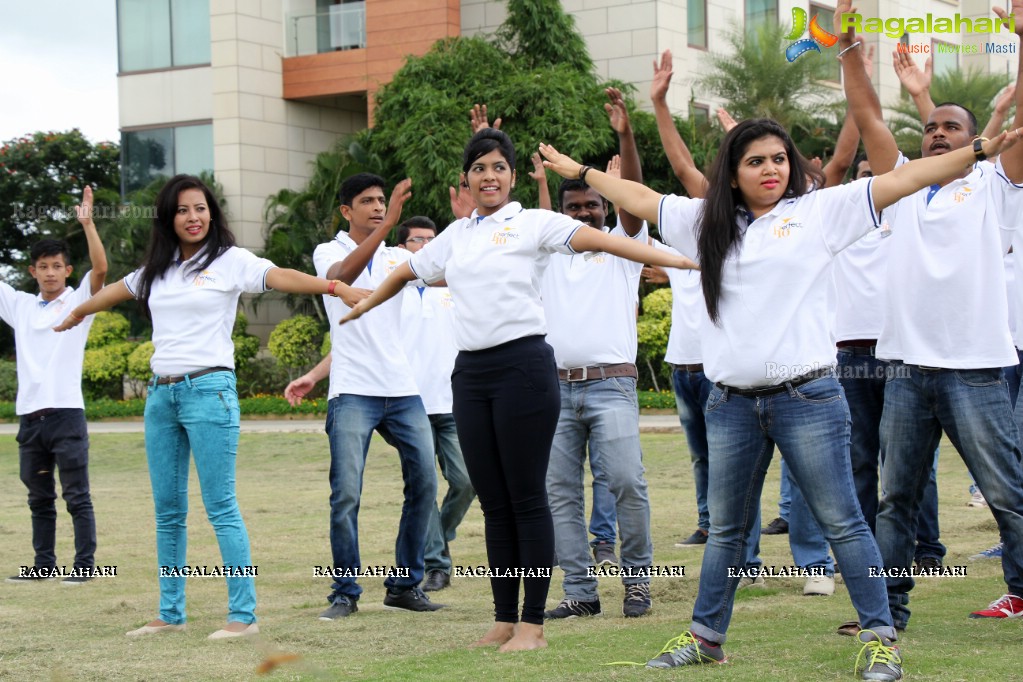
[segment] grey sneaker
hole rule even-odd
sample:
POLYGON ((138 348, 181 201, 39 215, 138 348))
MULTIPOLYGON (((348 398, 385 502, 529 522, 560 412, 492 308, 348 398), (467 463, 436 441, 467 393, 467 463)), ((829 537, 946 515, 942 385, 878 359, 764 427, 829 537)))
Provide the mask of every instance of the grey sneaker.
POLYGON ((740 590, 748 588, 766 588, 766 581, 762 575, 757 575, 755 578, 750 576, 740 578, 738 583, 737 590, 740 590))
POLYGON ((694 546, 701 546, 707 544, 708 535, 708 531, 699 528, 686 538, 675 543, 675 547, 680 548, 694 546))
POLYGON ((888 638, 881 636, 870 630, 862 630, 858 636, 863 645, 857 657, 854 673, 862 672, 862 679, 883 682, 893 682, 902 678, 902 663, 898 648, 888 638))
POLYGON ((446 605, 431 602, 428 596, 424 593, 422 589, 417 587, 395 592, 390 589, 387 589, 383 603, 385 608, 398 609, 416 612, 430 612, 445 608, 446 605))
POLYGON ((592 601, 580 601, 566 598, 562 600, 556 608, 552 610, 545 611, 544 615, 545 619, 560 619, 590 616, 598 616, 602 613, 599 599, 592 601))
POLYGON ((614 550, 614 545, 606 542, 600 542, 593 546, 593 555, 596 566, 606 565, 617 566, 619 562, 614 550))
POLYGON ((728 661, 720 645, 712 646, 694 635, 690 631, 686 631, 676 638, 668 642, 657 657, 647 662, 646 667, 664 669, 690 665, 711 664, 721 664, 728 661))
POLYGON ((319 620, 329 621, 344 618, 358 611, 357 602, 345 596, 337 596, 329 608, 319 615, 319 620))
POLYGON ((647 614, 652 606, 652 601, 650 593, 650 582, 625 585, 625 595, 623 603, 623 615, 626 617, 639 617, 647 614))

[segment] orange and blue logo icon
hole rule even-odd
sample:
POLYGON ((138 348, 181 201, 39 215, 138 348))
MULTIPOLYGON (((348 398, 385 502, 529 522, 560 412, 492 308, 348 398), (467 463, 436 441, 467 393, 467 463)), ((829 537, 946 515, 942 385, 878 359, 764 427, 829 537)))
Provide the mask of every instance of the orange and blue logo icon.
POLYGON ((821 28, 818 22, 818 16, 814 15, 807 28, 807 12, 801 8, 794 8, 792 12, 793 20, 793 27, 791 32, 785 36, 785 40, 796 40, 784 50, 788 62, 794 62, 797 58, 810 51, 821 52, 821 46, 828 48, 836 44, 838 40, 837 36, 821 28), (808 30, 810 38, 799 38, 808 30))

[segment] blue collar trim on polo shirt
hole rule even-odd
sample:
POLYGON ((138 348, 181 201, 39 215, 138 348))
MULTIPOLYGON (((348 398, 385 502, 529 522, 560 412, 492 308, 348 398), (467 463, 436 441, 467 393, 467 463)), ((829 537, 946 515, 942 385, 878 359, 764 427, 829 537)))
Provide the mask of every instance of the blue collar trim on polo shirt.
POLYGON ((930 186, 926 199, 926 204, 929 205, 930 201, 941 188, 941 186, 937 183, 930 186))
POLYGON ((418 291, 421 298, 422 300, 426 287, 421 286, 417 286, 417 291, 418 291))

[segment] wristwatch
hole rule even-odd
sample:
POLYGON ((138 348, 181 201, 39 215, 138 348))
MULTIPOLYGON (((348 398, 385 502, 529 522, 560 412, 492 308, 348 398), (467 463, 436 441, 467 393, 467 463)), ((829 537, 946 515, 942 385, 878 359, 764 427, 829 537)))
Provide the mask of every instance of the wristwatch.
POLYGON ((983 149, 983 143, 989 140, 987 138, 977 136, 973 141, 973 149, 977 162, 987 160, 987 156, 983 149))

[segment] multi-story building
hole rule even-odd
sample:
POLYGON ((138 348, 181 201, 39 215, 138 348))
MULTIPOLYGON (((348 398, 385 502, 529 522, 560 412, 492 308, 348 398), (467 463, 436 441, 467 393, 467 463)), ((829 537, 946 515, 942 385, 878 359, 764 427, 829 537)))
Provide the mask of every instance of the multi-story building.
MULTIPOLYGON (((311 160, 342 136, 371 125, 374 94, 411 55, 423 55, 438 38, 493 33, 506 16, 505 0, 118 0, 119 112, 122 135, 124 190, 140 187, 156 174, 213 170, 225 189, 233 226, 243 246, 262 247, 265 198, 285 187, 298 188, 309 178, 311 160)), ((793 8, 803 9, 829 29, 835 0, 562 0, 563 8, 573 16, 601 76, 635 83, 643 101, 652 76, 651 63, 666 48, 675 56, 675 80, 668 103, 676 113, 708 116, 718 102, 694 85, 699 75, 706 72, 708 54, 728 50, 727 33, 747 29, 761 22, 791 22, 793 8)), ((866 40, 877 47, 874 80, 885 103, 899 98, 900 88, 890 62, 899 42, 932 45, 936 72, 959 67, 1014 75, 1019 54, 937 52, 938 44, 977 44, 979 36, 923 34, 895 38, 871 32, 866 40)), ((857 0, 857 9, 865 17, 991 17, 995 0, 857 0)), ((826 50, 821 57, 822 76, 835 78, 836 99, 839 95, 837 63, 826 50)), ((263 307, 253 324, 256 331, 281 313, 263 307)), ((990 40, 1015 45, 1016 39, 1003 33, 990 40)))

